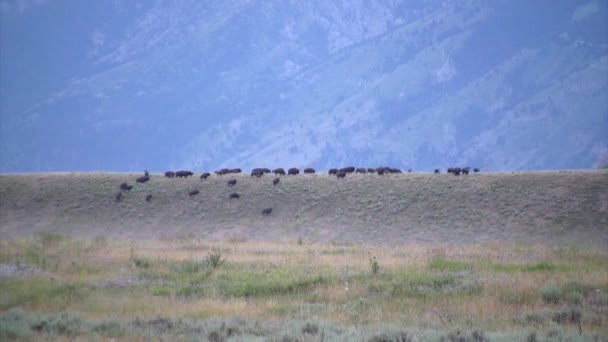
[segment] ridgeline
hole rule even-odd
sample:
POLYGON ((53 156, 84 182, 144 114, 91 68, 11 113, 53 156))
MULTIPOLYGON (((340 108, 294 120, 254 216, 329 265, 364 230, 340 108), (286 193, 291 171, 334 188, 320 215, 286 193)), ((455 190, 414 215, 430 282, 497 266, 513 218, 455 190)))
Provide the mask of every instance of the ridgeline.
POLYGON ((587 171, 526 172, 474 174, 463 176, 423 173, 379 175, 375 174, 360 175, 352 174, 343 179, 321 174, 282 176, 279 185, 273 185, 274 176, 251 177, 247 174, 213 176, 201 181, 197 174, 188 178, 167 178, 159 174, 152 174, 148 182, 141 184, 134 181, 142 174, 110 173, 70 173, 0 174, 0 238, 25 236, 41 231, 51 231, 85 237, 105 236, 114 238, 137 239, 175 238, 190 236, 212 239, 236 239, 278 241, 293 241, 300 238, 310 241, 326 241, 368 243, 475 243, 497 241, 558 244, 608 245, 608 170, 587 171), (131 190, 123 192, 119 201, 116 197, 122 181, 134 186, 131 190), (273 208, 269 215, 261 214, 264 208, 273 208), (226 183, 231 179, 238 180, 232 187, 226 183), (231 193, 237 193, 239 198, 229 199, 231 193))

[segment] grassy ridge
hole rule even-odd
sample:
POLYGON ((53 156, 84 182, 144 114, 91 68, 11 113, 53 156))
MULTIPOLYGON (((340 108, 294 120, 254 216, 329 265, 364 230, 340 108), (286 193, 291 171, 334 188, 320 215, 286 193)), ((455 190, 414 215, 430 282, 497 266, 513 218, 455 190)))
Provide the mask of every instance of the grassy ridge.
POLYGON ((205 238, 223 238, 265 240, 292 240, 302 237, 313 241, 402 242, 440 242, 471 243, 500 240, 558 243, 607 244, 608 238, 608 175, 606 171, 570 171, 566 172, 544 172, 479 174, 457 177, 449 175, 417 174, 387 175, 350 175, 344 181, 325 175, 302 175, 294 177, 282 177, 280 185, 273 187, 272 176, 252 178, 247 175, 213 176, 203 182, 195 176, 188 179, 169 179, 157 174, 146 184, 135 184, 136 174, 85 173, 0 175, 0 233, 4 236, 28 235, 38 231, 52 231, 91 237, 102 234, 119 237, 148 238, 193 234, 205 238), (132 191, 124 194, 121 202, 115 202, 115 196, 123 180, 135 185, 132 191), (271 216, 263 216, 260 211, 268 206, 274 208, 271 216), (236 178, 239 182, 233 187, 227 187, 226 180, 236 178), (240 200, 228 200, 231 192, 240 193, 240 200), (199 189, 201 194, 189 198, 188 191, 199 189), (143 200, 148 193, 154 196, 150 202, 143 200))

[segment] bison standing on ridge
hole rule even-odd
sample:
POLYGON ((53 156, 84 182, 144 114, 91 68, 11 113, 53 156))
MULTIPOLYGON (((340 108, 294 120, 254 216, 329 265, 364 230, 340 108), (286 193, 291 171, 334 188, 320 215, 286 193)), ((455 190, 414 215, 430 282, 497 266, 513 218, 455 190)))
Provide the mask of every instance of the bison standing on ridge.
POLYGON ((272 208, 266 208, 262 210, 262 214, 265 215, 270 215, 272 211, 272 208))
POLYGON ((149 177, 149 173, 148 170, 144 170, 144 176, 149 177))
POLYGON ((474 168, 473 172, 474 170, 474 173, 479 173, 480 171, 480 169, 478 168, 474 168))
POLYGON ((264 174, 269 173, 271 173, 271 170, 267 168, 261 168, 261 169, 264 174))
POLYGON ((457 167, 455 169, 454 167, 452 172, 455 176, 459 176, 461 172, 461 169, 457 167))
POLYGON ((171 171, 166 171, 165 173, 165 177, 170 178, 174 178, 175 176, 175 172, 171 171))
POLYGON ((264 171, 260 168, 256 168, 251 171, 251 177, 256 176, 256 177, 260 177, 264 175, 264 171))
POLYGON ((229 172, 234 174, 235 173, 241 173, 241 169, 239 168, 233 168, 235 169, 230 169, 229 172))
POLYGON ((298 175, 300 173, 299 169, 295 168, 290 168, 288 171, 288 175, 298 175))
POLYGON ((468 175, 470 170, 470 167, 466 167, 462 169, 462 173, 465 175, 468 175))
POLYGON ((136 179, 137 184, 138 183, 144 183, 148 181, 149 181, 150 178, 147 176, 141 176, 136 179))
POLYGON ((370 173, 375 173, 376 171, 376 169, 374 168, 367 168, 367 172, 370 173))
POLYGON ((305 174, 314 174, 315 172, 314 168, 305 168, 304 171, 305 174))
POLYGON ((202 180, 206 180, 210 175, 210 173, 208 172, 203 172, 205 173, 201 174, 200 179, 202 180))
POLYGON ((239 199, 240 197, 238 193, 232 193, 229 195, 229 199, 239 199))
POLYGON ((385 171, 385 169, 381 167, 380 167, 376 169, 379 176, 380 175, 384 175, 385 171))
MULTIPOLYGON (((399 174, 403 172, 400 169, 396 168, 391 168, 390 171, 392 173, 399 173, 399 174)), ((411 172, 411 168, 410 170, 407 171, 410 172, 411 172)))
POLYGON ((436 174, 440 174, 440 170, 439 169, 435 169, 434 172, 436 174))
POLYGON ((237 182, 237 180, 236 179, 232 179, 228 181, 227 180, 227 185, 230 186, 234 186, 237 182))
POLYGON ((454 172, 454 168, 452 167, 451 167, 447 169, 447 173, 453 173, 454 172))
POLYGON ((351 167, 345 167, 340 169, 339 171, 342 171, 346 173, 353 173, 355 171, 355 167, 349 166, 351 167))
POLYGON ((275 175, 285 175, 285 172, 283 168, 277 168, 272 171, 275 175))
POLYGON ((331 168, 330 170, 329 168, 328 174, 331 175, 336 175, 338 171, 339 170, 335 168, 331 168))
POLYGON ((279 185, 280 180, 281 179, 277 177, 277 179, 276 177, 273 181, 273 184, 275 187, 278 183, 279 185))
POLYGON ((342 171, 338 171, 336 175, 337 178, 345 178, 346 174, 346 172, 342 171))
POLYGON ((354 171, 357 173, 365 174, 367 173, 367 169, 362 167, 363 168, 358 168, 354 171))
POLYGON ((175 172, 175 176, 178 178, 186 178, 193 175, 193 172, 189 171, 182 170, 175 172))
POLYGON ((193 190, 189 192, 189 197, 192 197, 197 195, 201 192, 198 190, 193 190))

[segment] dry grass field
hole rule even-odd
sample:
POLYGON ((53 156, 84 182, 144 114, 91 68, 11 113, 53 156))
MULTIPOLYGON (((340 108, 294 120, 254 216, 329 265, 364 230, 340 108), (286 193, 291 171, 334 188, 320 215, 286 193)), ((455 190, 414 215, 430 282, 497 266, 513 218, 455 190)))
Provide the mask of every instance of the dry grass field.
POLYGON ((286 177, 274 188, 271 177, 227 176, 207 179, 167 179, 155 174, 147 184, 136 184, 118 203, 114 198, 123 180, 135 185, 135 174, 37 174, 0 176, 0 340, 106 340, 311 341, 534 341, 554 340, 591 341, 608 339, 608 171, 483 174, 460 176, 421 174, 388 175, 354 175, 342 181, 323 175, 286 177), (260 214, 266 206, 274 208, 270 216, 260 214), (228 200, 231 192, 239 192, 240 200, 228 200), (228 188, 227 179, 237 179, 237 185, 228 188), (201 193, 191 198, 187 192, 196 189, 201 193))

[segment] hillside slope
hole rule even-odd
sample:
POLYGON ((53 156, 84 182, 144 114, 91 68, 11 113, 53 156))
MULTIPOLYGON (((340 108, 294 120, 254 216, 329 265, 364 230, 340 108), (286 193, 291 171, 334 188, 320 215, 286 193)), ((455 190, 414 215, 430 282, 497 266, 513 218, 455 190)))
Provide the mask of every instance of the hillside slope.
POLYGON ((327 241, 393 243, 409 242, 464 243, 503 240, 555 243, 574 243, 604 245, 608 244, 608 171, 563 171, 551 172, 479 174, 457 177, 446 174, 351 175, 342 181, 322 174, 282 177, 279 186, 272 186, 272 175, 254 179, 248 175, 212 176, 204 182, 195 176, 187 179, 170 179, 155 174, 147 184, 135 184, 136 174, 94 173, 9 174, 0 175, 0 236, 4 238, 27 235, 39 231, 56 231, 77 236, 109 236, 119 238, 153 238, 192 235, 205 238, 242 238, 252 240, 293 240, 301 237, 308 241, 327 241), (135 185, 132 190, 124 194, 120 203, 114 199, 123 180, 135 185), (273 207, 272 215, 264 216, 260 212, 267 207, 273 207), (240 193, 240 200, 230 200, 228 195, 233 192, 240 193), (189 197, 189 190, 200 189, 200 195, 189 197), (225 182, 237 178, 237 184, 230 188, 225 182), (147 194, 153 195, 151 202, 144 201, 147 194))

